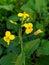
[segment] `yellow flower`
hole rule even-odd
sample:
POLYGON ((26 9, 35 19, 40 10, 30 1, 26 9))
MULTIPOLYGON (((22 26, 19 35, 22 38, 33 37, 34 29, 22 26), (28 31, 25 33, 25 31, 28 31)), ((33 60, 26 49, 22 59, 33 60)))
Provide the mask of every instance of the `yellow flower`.
POLYGON ((18 13, 18 16, 21 17, 23 16, 23 13, 18 13))
POLYGON ((24 23, 26 24, 22 24, 24 25, 22 26, 26 28, 25 32, 26 34, 30 34, 33 30, 33 24, 31 23, 24 23))
POLYGON ((28 26, 28 24, 26 23, 21 26, 27 28, 28 26))
POLYGON ((44 32, 40 29, 38 29, 35 33, 34 31, 34 35, 37 35, 44 32))
POLYGON ((18 24, 12 20, 10 20, 10 23, 14 24, 18 24))
POLYGON ((15 38, 15 36, 11 34, 11 32, 10 31, 6 31, 5 34, 4 38, 3 38, 6 43, 7 41, 8 46, 10 44, 10 40, 14 40, 15 38))
POLYGON ((11 33, 10 31, 6 31, 5 34, 6 37, 8 37, 12 34, 11 33))
POLYGON ((33 24, 31 23, 26 23, 22 25, 26 28, 31 27, 33 27, 33 24))
POLYGON ((28 16, 29 18, 29 16, 30 15, 25 12, 21 13, 18 13, 18 17, 21 17, 21 20, 25 20, 28 16))
POLYGON ((4 36, 4 41, 8 43, 6 44, 9 45, 10 44, 10 40, 9 37, 4 36))
POLYGON ((23 12, 24 16, 29 17, 29 13, 28 15, 25 11, 24 14, 23 12))
POLYGON ((10 40, 14 40, 15 38, 15 36, 14 35, 10 35, 9 39, 10 37, 10 40))
POLYGON ((25 11, 23 14, 23 19, 27 19, 25 18, 29 17, 29 13, 28 15, 25 11))
POLYGON ((30 34, 33 30, 33 28, 29 27, 31 28, 27 28, 25 31, 26 34, 30 34))
POLYGON ((33 27, 33 24, 32 23, 28 23, 29 27, 33 27))

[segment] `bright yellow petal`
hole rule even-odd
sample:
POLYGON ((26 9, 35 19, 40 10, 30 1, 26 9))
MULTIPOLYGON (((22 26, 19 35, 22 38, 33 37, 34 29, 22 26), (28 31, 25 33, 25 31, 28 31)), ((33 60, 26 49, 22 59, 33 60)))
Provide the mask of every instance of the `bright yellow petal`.
POLYGON ((10 43, 10 39, 8 37, 4 36, 4 38, 3 38, 6 43, 7 41, 7 45, 11 44, 10 43))
POLYGON ((25 31, 26 34, 30 34, 33 30, 33 28, 29 28, 31 29, 27 28, 25 31))
POLYGON ((32 28, 33 26, 33 24, 31 23, 26 23, 21 26, 24 26, 26 28, 32 28))
POLYGON ((34 35, 37 35, 44 32, 40 29, 38 29, 35 33, 34 31, 34 35))
POLYGON ((28 23, 29 27, 33 27, 33 24, 32 23, 28 23))
POLYGON ((23 13, 18 13, 18 16, 21 17, 23 16, 23 13))
POLYGON ((15 35, 11 35, 9 36, 10 40, 14 40, 15 39, 15 35))
POLYGON ((28 15, 25 11, 24 14, 26 17, 29 17, 29 13, 28 15))
POLYGON ((28 28, 28 24, 26 23, 22 25, 23 27, 28 28))
POLYGON ((6 37, 8 37, 12 34, 11 33, 10 31, 6 31, 5 34, 6 37))
POLYGON ((23 20, 24 20, 28 17, 30 16, 25 12, 23 14, 23 20))
POLYGON ((6 37, 4 36, 3 40, 4 38, 4 41, 6 41, 6 37))
POLYGON ((26 19, 26 15, 24 15, 23 18, 24 21, 26 19))
POLYGON ((10 40, 8 40, 7 43, 7 45, 10 45, 10 40))

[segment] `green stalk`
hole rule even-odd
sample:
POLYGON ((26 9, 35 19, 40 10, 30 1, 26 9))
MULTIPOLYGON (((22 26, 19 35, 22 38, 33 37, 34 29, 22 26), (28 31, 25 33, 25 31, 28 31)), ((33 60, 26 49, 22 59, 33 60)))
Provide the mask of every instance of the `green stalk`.
POLYGON ((23 52, 23 45, 22 34, 22 28, 20 28, 19 32, 19 36, 21 47, 21 52, 23 52))
MULTIPOLYGON (((19 36, 21 47, 21 51, 23 56, 24 51, 23 48, 23 44, 22 33, 22 26, 19 31, 19 36)), ((25 65, 25 61, 24 60, 24 65, 25 65)))

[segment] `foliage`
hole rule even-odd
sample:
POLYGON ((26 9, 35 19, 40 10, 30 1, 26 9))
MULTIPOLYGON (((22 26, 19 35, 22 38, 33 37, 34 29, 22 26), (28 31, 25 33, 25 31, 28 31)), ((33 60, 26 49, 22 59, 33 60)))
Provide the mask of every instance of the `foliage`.
POLYGON ((48 60, 49 56, 49 0, 26 0, 28 1, 24 0, 18 0, 20 1, 16 0, 0 0, 0 65, 47 65, 45 64, 49 65, 49 58, 48 60), (8 30, 8 34, 7 32, 8 30), (10 31, 10 35, 9 33, 10 31))

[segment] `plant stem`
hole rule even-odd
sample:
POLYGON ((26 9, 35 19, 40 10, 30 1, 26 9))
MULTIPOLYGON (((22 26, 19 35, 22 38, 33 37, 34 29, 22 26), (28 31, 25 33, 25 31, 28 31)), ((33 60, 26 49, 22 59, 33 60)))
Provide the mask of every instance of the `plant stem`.
MULTIPOLYGON (((21 51, 23 56, 24 49, 23 51, 23 44, 22 33, 22 26, 19 31, 19 36, 21 47, 21 51)), ((25 65, 25 59, 24 61, 24 65, 25 65)))
POLYGON ((23 45, 22 34, 22 28, 20 28, 19 32, 19 36, 21 47, 21 52, 23 52, 23 45))

